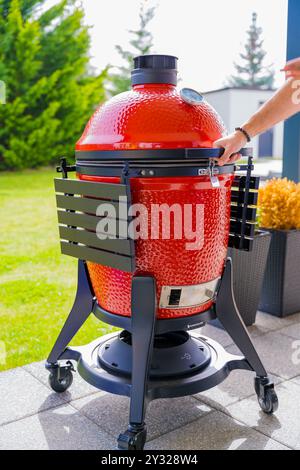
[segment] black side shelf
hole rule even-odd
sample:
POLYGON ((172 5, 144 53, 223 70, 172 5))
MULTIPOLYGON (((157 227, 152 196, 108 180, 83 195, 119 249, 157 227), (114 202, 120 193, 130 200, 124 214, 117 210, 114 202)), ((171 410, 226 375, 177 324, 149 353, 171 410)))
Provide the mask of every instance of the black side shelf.
POLYGON ((259 183, 260 179, 261 178, 252 176, 251 174, 253 167, 253 158, 249 156, 247 165, 237 165, 236 169, 239 171, 246 171, 246 175, 236 175, 233 182, 231 193, 231 217, 230 226, 229 247, 238 249, 244 251, 252 251, 253 245, 253 238, 255 233, 259 183))
POLYGON ((123 184, 102 183, 68 179, 68 171, 73 171, 73 167, 60 166, 58 171, 62 173, 63 178, 55 178, 56 201, 58 210, 59 233, 61 240, 61 252, 72 257, 97 263, 127 272, 135 272, 135 256, 134 241, 128 238, 128 207, 131 202, 130 188, 127 181, 123 184), (110 232, 109 228, 104 230, 100 225, 104 218, 116 229, 110 232))

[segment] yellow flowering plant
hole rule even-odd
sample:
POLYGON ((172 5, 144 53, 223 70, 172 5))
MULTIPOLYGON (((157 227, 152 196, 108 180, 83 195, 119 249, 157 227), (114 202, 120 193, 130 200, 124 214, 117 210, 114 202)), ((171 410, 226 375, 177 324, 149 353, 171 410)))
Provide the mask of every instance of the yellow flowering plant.
POLYGON ((259 211, 259 225, 264 228, 282 230, 291 230, 300 229, 300 183, 298 184, 285 178, 281 179, 273 179, 267 182, 264 187, 260 188, 259 193, 258 205, 259 211))

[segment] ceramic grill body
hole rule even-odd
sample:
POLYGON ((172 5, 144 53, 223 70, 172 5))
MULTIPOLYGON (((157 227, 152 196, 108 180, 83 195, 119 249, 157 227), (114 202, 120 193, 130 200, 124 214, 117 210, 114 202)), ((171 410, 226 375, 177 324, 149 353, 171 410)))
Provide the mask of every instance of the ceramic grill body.
MULTIPOLYGON (((230 221, 230 203, 233 172, 225 172, 218 176, 218 187, 213 187, 209 175, 165 177, 130 177, 130 190, 133 204, 142 204, 150 215, 154 207, 165 205, 171 210, 168 222, 169 237, 165 237, 166 219, 148 217, 148 237, 135 240, 136 268, 135 275, 148 273, 154 276, 157 284, 157 317, 161 319, 188 316, 205 311, 211 307, 218 282, 222 274, 227 251, 230 221), (191 235, 182 232, 182 237, 178 239, 178 219, 173 214, 172 209, 182 209, 182 220, 184 225, 185 209, 193 214, 190 226, 194 231, 198 231, 198 245, 193 246, 191 235), (196 213, 198 209, 199 223, 196 227, 196 213), (156 234, 155 239, 150 235, 154 228, 156 234)), ((94 153, 93 165, 97 167, 97 159, 101 160, 101 151, 133 151, 146 150, 151 159, 156 162, 158 149, 176 149, 213 148, 213 142, 224 135, 225 129, 221 119, 214 109, 204 100, 196 105, 185 102, 175 85, 168 83, 146 83, 134 85, 130 91, 117 95, 96 110, 86 127, 82 136, 76 145, 77 157, 87 151, 90 155, 94 153)), ((130 316, 131 308, 131 288, 132 274, 99 264, 88 262, 88 269, 92 285, 99 304, 104 309, 117 315, 130 316)), ((120 178, 86 174, 81 172, 77 178, 98 182, 120 182, 120 178)))

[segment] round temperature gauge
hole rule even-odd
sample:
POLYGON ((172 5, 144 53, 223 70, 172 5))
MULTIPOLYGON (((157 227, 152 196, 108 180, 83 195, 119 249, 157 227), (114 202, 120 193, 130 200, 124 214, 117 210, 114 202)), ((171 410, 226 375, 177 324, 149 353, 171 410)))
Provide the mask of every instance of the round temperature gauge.
POLYGON ((190 88, 182 88, 180 91, 180 95, 183 101, 184 101, 189 104, 194 105, 198 105, 202 103, 204 99, 202 95, 198 92, 197 91, 190 88))

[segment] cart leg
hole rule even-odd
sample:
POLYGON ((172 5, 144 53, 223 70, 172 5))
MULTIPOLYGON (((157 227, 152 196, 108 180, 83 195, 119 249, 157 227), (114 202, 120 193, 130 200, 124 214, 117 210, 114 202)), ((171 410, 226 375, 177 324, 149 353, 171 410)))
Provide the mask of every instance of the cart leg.
POLYGON ((252 368, 259 377, 266 377, 267 373, 252 342, 249 334, 236 305, 234 297, 233 288, 232 266, 232 262, 229 257, 226 262, 225 268, 216 300, 215 308, 217 317, 240 350, 242 352, 252 368))
POLYGON ((215 305, 216 315, 222 324, 240 350, 244 355, 250 366, 256 373, 254 384, 260 407, 266 414, 271 414, 277 410, 278 406, 278 400, 273 383, 270 379, 264 367, 254 346, 236 305, 233 292, 232 261, 228 257, 215 305))
POLYGON ((126 432, 120 435, 118 439, 118 449, 123 450, 142 450, 146 440, 146 427, 144 422, 147 400, 147 383, 150 363, 153 350, 154 331, 156 308, 156 292, 155 279, 152 277, 138 277, 133 277, 132 288, 132 315, 131 319, 132 323, 132 374, 130 403, 129 426, 126 432))
POLYGON ((92 311, 93 307, 93 294, 90 285, 85 263, 85 262, 79 259, 78 266, 78 280, 76 296, 73 306, 67 319, 59 335, 47 360, 46 368, 51 369, 56 368, 58 359, 77 332, 84 323, 92 311))

